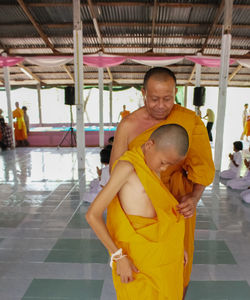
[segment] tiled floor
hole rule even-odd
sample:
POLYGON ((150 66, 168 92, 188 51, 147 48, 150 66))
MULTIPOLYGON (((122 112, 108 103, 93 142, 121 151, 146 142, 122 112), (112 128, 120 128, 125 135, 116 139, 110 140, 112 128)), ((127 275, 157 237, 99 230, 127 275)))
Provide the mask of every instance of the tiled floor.
MULTIPOLYGON (((31 148, 19 148, 14 151, 0 152, 0 300, 7 300, 107 300, 115 300, 115 294, 113 288, 107 253, 102 245, 96 238, 84 219, 84 214, 89 206, 84 201, 84 192, 88 187, 89 183, 95 176, 95 166, 99 165, 99 148, 87 148, 86 159, 86 174, 78 173, 75 148, 45 148, 41 149, 31 148)), ((239 193, 226 188, 216 177, 213 185, 207 187, 198 208, 194 261, 192 279, 186 300, 250 300, 250 206, 242 203, 239 197, 239 193)))

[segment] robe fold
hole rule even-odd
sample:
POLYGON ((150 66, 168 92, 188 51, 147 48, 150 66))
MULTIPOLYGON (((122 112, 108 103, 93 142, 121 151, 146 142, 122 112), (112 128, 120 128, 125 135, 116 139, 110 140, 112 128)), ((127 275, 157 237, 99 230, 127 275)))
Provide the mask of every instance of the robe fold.
POLYGON ((115 261, 112 269, 114 285, 116 289, 118 300, 181 300, 183 295, 183 277, 184 255, 184 240, 185 224, 184 217, 179 214, 176 210, 177 201, 157 176, 148 167, 145 163, 143 153, 140 147, 135 147, 134 149, 125 153, 119 160, 128 161, 134 166, 135 171, 155 209, 157 218, 148 218, 132 215, 126 215, 121 206, 118 196, 114 198, 108 207, 107 220, 107 228, 112 238, 118 247, 122 248, 140 272, 133 274, 135 281, 126 284, 121 282, 120 277, 117 275, 115 261))
POLYGON ((26 140, 27 138, 27 132, 25 123, 24 118, 23 110, 19 108, 16 108, 13 112, 13 118, 16 118, 16 122, 14 123, 15 133, 15 140, 18 141, 26 140))
MULTIPOLYGON (((161 174, 161 178, 164 183, 177 200, 182 196, 192 192, 194 183, 200 184, 206 186, 212 183, 215 173, 215 169, 212 157, 211 149, 206 128, 200 118, 192 111, 178 105, 174 105, 173 109, 167 119, 159 123, 148 129, 134 139, 129 145, 129 150, 136 146, 140 146, 147 141, 154 130, 163 125, 172 123, 182 125, 188 133, 189 139, 189 148, 187 156, 185 160, 179 164, 168 168, 165 172, 161 174)), ((195 221, 196 217, 195 215, 191 218, 185 219, 185 249, 188 253, 188 263, 184 270, 184 288, 188 285, 192 269, 194 245, 194 239, 195 221)))

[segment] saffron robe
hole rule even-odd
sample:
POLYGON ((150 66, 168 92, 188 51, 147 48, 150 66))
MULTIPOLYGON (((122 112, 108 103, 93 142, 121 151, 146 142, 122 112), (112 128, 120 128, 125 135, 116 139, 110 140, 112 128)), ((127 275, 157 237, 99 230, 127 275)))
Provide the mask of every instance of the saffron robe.
POLYGON ((108 207, 107 220, 107 227, 111 236, 117 247, 122 248, 140 272, 138 273, 133 273, 135 280, 129 283, 122 283, 116 272, 116 264, 114 261, 112 269, 114 285, 116 289, 118 300, 181 300, 183 295, 183 277, 184 255, 184 238, 185 224, 184 217, 179 214, 176 210, 177 201, 165 186, 157 175, 149 169, 144 160, 144 156, 141 147, 136 147, 132 150, 126 152, 119 160, 127 161, 133 164, 136 173, 144 187, 145 191, 150 199, 155 209, 157 216, 156 218, 148 218, 132 215, 126 215, 121 206, 118 196, 114 198, 108 207))
POLYGON ((122 119, 126 117, 126 116, 130 114, 130 111, 126 110, 122 111, 120 113, 122 119))
MULTIPOLYGON (((187 131, 189 138, 189 149, 185 160, 177 165, 169 167, 166 171, 161 174, 161 178, 164 183, 177 200, 182 196, 192 192, 194 183, 200 184, 206 186, 212 183, 215 173, 215 169, 212 157, 211 149, 206 128, 200 118, 194 112, 190 110, 175 104, 167 119, 159 123, 148 129, 134 139, 129 145, 129 150, 136 146, 140 146, 147 141, 154 130, 163 125, 173 123, 183 126, 187 131)), ((185 249, 188 254, 188 263, 184 270, 184 288, 188 285, 192 269, 194 245, 194 241, 195 221, 196 217, 195 215, 191 218, 185 219, 185 249)))
POLYGON ((23 110, 19 108, 16 108, 13 112, 13 118, 15 118, 17 119, 15 123, 14 122, 15 134, 15 140, 18 141, 26 140, 27 138, 27 132, 25 123, 24 118, 23 110))

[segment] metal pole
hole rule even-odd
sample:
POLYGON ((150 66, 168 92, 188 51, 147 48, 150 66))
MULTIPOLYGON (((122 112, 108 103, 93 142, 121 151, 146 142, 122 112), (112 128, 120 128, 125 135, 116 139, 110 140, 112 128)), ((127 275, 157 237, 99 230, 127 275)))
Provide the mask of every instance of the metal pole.
POLYGON ((98 68, 98 77, 99 95, 99 147, 104 147, 104 131, 103 114, 103 68, 98 68))
MULTIPOLYGON (((195 68, 195 87, 200 87, 201 77, 201 64, 196 63, 195 68)), ((199 114, 199 106, 195 106, 195 111, 198 116, 199 114)), ((197 53, 197 56, 201 56, 201 53, 197 53)))
POLYGON ((112 95, 113 97, 112 90, 112 82, 110 82, 109 87, 109 104, 110 112, 109 110, 110 115, 109 113, 110 117, 110 126, 114 125, 113 124, 112 120, 113 114, 112 108, 113 104, 112 106, 113 102, 113 98, 112 95))
POLYGON ((76 111, 77 123, 76 121, 77 133, 76 135, 77 139, 77 150, 78 166, 78 170, 85 169, 85 135, 84 130, 83 93, 83 61, 82 38, 82 30, 81 11, 81 7, 80 0, 73 0, 73 8, 74 28, 73 32, 74 40, 74 67, 75 89, 75 97, 76 111))
POLYGON ((189 86, 185 85, 184 90, 184 107, 187 107, 187 91, 188 87, 189 86))
POLYGON ((223 148, 223 142, 224 126, 226 103, 227 91, 228 75, 230 58, 231 36, 230 32, 231 30, 232 16, 233 0, 226 0, 225 3, 224 25, 223 32, 222 40, 221 57, 221 61, 219 83, 219 89, 218 104, 216 124, 216 130, 215 151, 214 158, 216 170, 220 171, 221 167, 222 156, 223 148))
POLYGON ((37 83, 37 88, 38 102, 39 118, 39 125, 42 126, 42 117, 41 102, 41 87, 40 82, 38 85, 37 83))
MULTIPOLYGON (((12 129, 13 147, 15 147, 15 137, 13 123, 12 111, 11 104, 11 98, 10 91, 11 89, 10 84, 9 69, 6 65, 6 67, 3 67, 4 77, 5 88, 7 101, 8 111, 8 123, 9 125, 12 129)), ((7 57, 7 55, 6 53, 2 53, 3 58, 4 57, 7 57)))

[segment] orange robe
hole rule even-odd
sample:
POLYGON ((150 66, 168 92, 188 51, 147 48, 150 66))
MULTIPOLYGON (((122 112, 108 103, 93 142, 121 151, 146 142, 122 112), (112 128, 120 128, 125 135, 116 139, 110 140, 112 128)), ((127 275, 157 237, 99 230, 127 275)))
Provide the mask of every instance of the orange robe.
POLYGON ((15 123, 14 122, 15 134, 15 140, 18 141, 26 140, 27 138, 27 132, 25 123, 23 115, 23 110, 19 108, 16 108, 13 112, 13 118, 15 118, 17 119, 15 123))
POLYGON ((122 119, 126 117, 126 116, 130 114, 130 111, 126 110, 125 110, 121 112, 120 113, 122 119))
POLYGON ((126 284, 121 282, 120 277, 117 275, 115 261, 112 269, 114 285, 117 293, 118 300, 181 300, 183 295, 183 277, 184 255, 184 238, 185 224, 184 217, 179 214, 176 210, 177 201, 157 176, 148 167, 145 163, 143 153, 140 147, 135 147, 134 149, 125 153, 119 160, 128 161, 132 164, 143 186, 155 209, 157 216, 156 218, 148 218, 132 215, 126 215, 120 204, 118 196, 114 198, 108 207, 107 222, 107 227, 113 240, 119 248, 122 248, 140 272, 133 274, 135 281, 126 284))
MULTIPOLYGON (((175 166, 171 166, 163 173, 161 175, 162 180, 177 200, 182 196, 193 191, 193 183, 200 184, 206 186, 212 183, 214 177, 215 171, 210 145, 206 128, 200 118, 192 111, 178 105, 174 105, 173 109, 167 119, 157 124, 144 132, 134 139, 129 145, 129 149, 143 144, 147 141, 154 130, 160 126, 166 124, 173 123, 181 125, 187 130, 189 137, 189 150, 185 161, 175 166)), ((186 219, 185 226, 185 249, 188 253, 188 263, 184 270, 184 288, 188 285, 192 269, 194 245, 194 237, 195 223, 196 215, 191 218, 186 219)))
POLYGON ((245 125, 244 132, 246 136, 250 136, 250 114, 249 116, 248 114, 247 119, 245 123, 245 125))

